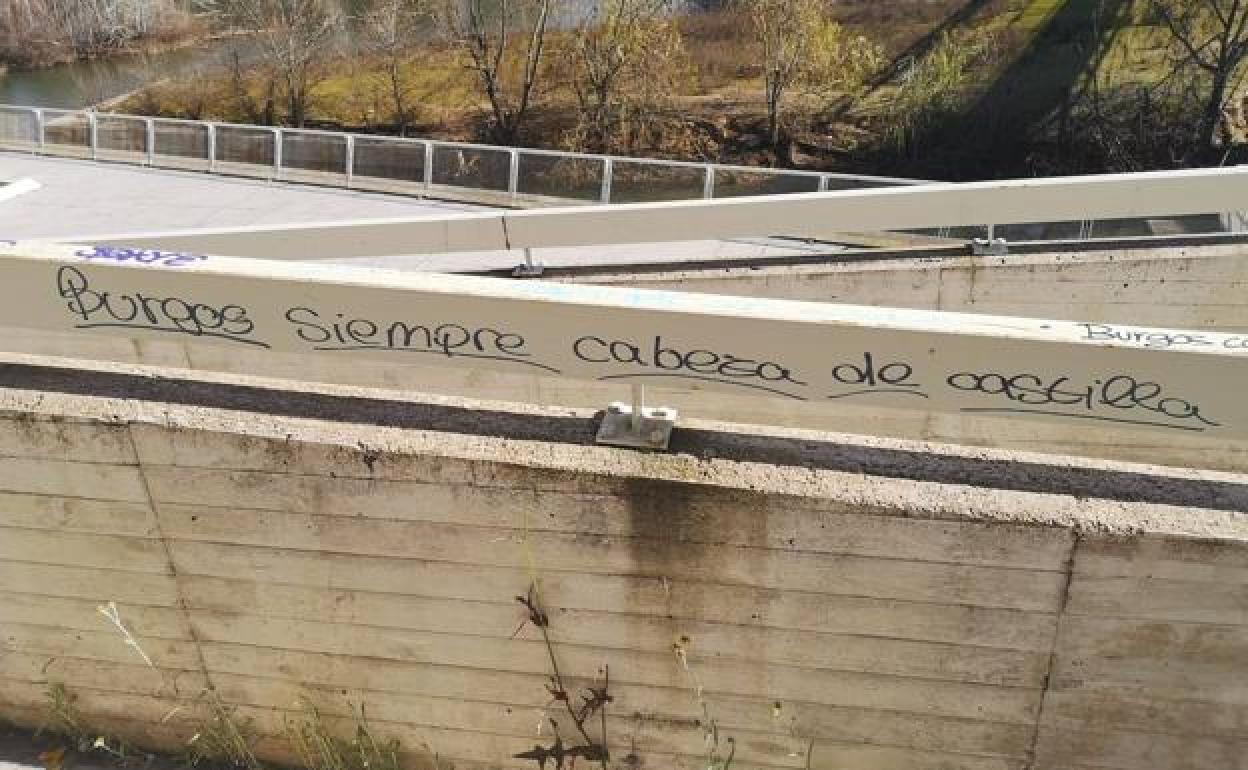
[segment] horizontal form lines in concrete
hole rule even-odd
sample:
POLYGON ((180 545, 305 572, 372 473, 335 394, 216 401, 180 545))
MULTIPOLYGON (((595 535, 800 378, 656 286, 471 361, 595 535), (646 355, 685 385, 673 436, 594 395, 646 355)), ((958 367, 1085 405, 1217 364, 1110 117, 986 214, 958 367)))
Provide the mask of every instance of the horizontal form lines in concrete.
POLYGON ((307 441, 295 420, 232 433, 180 428, 179 406, 171 419, 126 425, 111 449, 86 448, 83 437, 102 423, 26 419, 10 458, 25 450, 52 464, 53 482, 6 474, 0 489, 0 534, 61 565, 0 560, 1 711, 26 715, 41 702, 47 678, 66 680, 91 716, 158 741, 185 741, 200 692, 209 682, 268 738, 263 746, 276 757, 283 720, 305 692, 341 717, 348 697, 364 701, 377 729, 432 746, 470 769, 532 747, 545 696, 544 651, 528 628, 512 638, 524 612, 510 600, 532 577, 525 559, 506 554, 528 543, 536 555, 565 560, 540 570, 561 660, 582 676, 610 663, 620 717, 612 723, 613 747, 622 756, 635 740, 655 767, 694 769, 701 749, 697 704, 669 646, 683 634, 721 730, 738 738, 740 767, 1002 770, 1077 768, 1238 768, 1243 753, 1245 619, 1232 610, 1242 598, 1248 550, 1235 541, 1085 533, 1076 541, 1068 528, 1000 522, 910 519, 848 489, 838 498, 762 496, 716 483, 713 474, 655 496, 628 479, 530 468, 517 459, 489 462, 307 441), (178 576, 123 571, 103 563, 164 539, 178 576), (159 668, 149 670, 93 608, 110 598, 159 668), (79 470, 116 502, 57 497, 56 483, 82 493, 79 470), (139 463, 155 505, 133 500, 126 474, 139 463), (1071 575, 1068 597, 1061 590, 1000 580, 1071 575), (57 556, 45 547, 55 529, 76 546, 57 556), (838 595, 853 577, 880 596, 838 595), (99 537, 99 553, 86 553, 79 538, 99 537), (1191 623, 1194 610, 1223 622, 1191 623), (1057 650, 1050 649, 1061 609, 1057 650), (115 525, 102 518, 118 505, 115 525))
MULTIPOLYGON (((464 551, 471 541, 485 539, 489 514, 505 500, 509 471, 501 467, 485 488, 397 480, 327 479, 343 501, 394 498, 417 502, 415 519, 373 518, 394 512, 360 505, 329 515, 167 503, 161 497, 202 500, 215 488, 214 505, 246 490, 237 474, 251 474, 252 487, 283 498, 296 511, 309 509, 297 494, 270 487, 273 483, 309 485, 323 501, 327 491, 315 475, 186 468, 153 464, 143 469, 157 505, 156 519, 174 555, 178 603, 184 605, 213 679, 222 671, 249 681, 268 675, 294 687, 311 678, 318 687, 358 687, 369 702, 385 693, 397 698, 433 678, 445 682, 421 698, 465 698, 472 703, 493 703, 500 671, 511 669, 518 679, 506 700, 522 704, 540 696, 544 649, 531 638, 508 639, 522 615, 509 599, 528 582, 523 561, 499 553, 492 561, 464 551), (393 590, 422 590, 418 582, 404 589, 405 577, 394 569, 412 563, 436 571, 445 565, 453 571, 438 582, 443 586, 474 585, 465 579, 484 562, 499 586, 495 601, 464 602, 462 595, 432 600, 352 589, 330 589, 300 567, 309 558, 324 564, 347 558, 339 575, 370 574, 360 563, 372 562, 374 581, 390 571, 393 590), (317 539, 302 540, 303 552, 280 547, 280 532, 295 536, 294 519, 311 522, 314 516, 319 527, 346 526, 348 542, 394 542, 397 532, 371 532, 377 526, 398 527, 399 543, 414 544, 418 532, 457 536, 458 552, 447 562, 309 551, 323 546, 317 539), (341 614, 330 623, 315 619, 325 605, 360 602, 365 607, 355 616, 341 614), (215 541, 233 530, 232 540, 260 539, 260 546, 196 541, 199 526, 215 541), (291 558, 290 574, 266 573, 263 564, 291 558), (467 516, 473 525, 446 524, 444 510, 467 516), (418 628, 392 628, 397 612, 418 628), (289 617, 263 615, 283 604, 289 617), (229 524, 252 522, 239 533, 229 524), (465 492, 480 496, 464 503, 465 492), (443 615, 458 607, 458 618, 443 615), (274 595, 257 603, 256 596, 274 595)), ((665 620, 675 607, 660 606, 661 581, 620 574, 584 574, 554 569, 546 594, 559 607, 561 590, 596 577, 600 585, 615 583, 610 595, 581 591, 580 603, 592 607, 613 595, 623 598, 648 581, 649 612, 614 615, 629 608, 608 603, 606 612, 585 608, 556 613, 569 638, 558 646, 571 668, 589 675, 600 663, 609 662, 622 693, 635 692, 640 712, 654 711, 645 704, 684 704, 685 711, 695 708, 670 645, 676 630, 693 637, 689 659, 712 697, 748 705, 750 717, 729 723, 739 737, 739 760, 768 767, 805 766, 811 738, 795 740, 767 722, 755 721, 779 700, 820 735, 820 751, 829 756, 858 756, 864 752, 931 761, 932 751, 977 769, 1016 767, 1025 749, 1026 725, 1038 712, 1044 653, 934 642, 855 637, 851 627, 844 636, 768 628, 761 617, 752 627, 714 620, 665 620), (904 725, 929 723, 927 734, 950 735, 935 749, 925 742, 902 738, 904 725), (1016 736, 1008 747, 984 738, 990 723, 1016 736), (776 650, 776 658, 765 663, 738 648, 743 644, 776 650), (824 721, 807 715, 841 714, 852 726, 815 728, 824 721), (766 697, 757 697, 758 681, 770 682, 766 697), (750 721, 765 728, 759 738, 752 738, 750 721), (885 736, 874 735, 876 721, 888 726, 885 736)), ((595 538, 610 537, 614 549, 624 548, 627 511, 608 507, 610 495, 544 493, 559 513, 534 524, 527 534, 540 556, 543 538, 565 552, 575 570, 602 569, 574 554, 578 536, 590 547, 595 538), (576 533, 577 518, 597 513, 576 533)), ((906 561, 884 553, 887 540, 912 542, 899 553, 925 548, 967 549, 963 531, 975 542, 972 524, 913 521, 915 534, 908 539, 888 530, 907 524, 888 520, 871 532, 872 517, 832 512, 825 523, 839 528, 842 549, 876 553, 879 560, 905 566, 906 561), (850 525, 860 531, 858 544, 843 541, 850 525), (942 545, 922 545, 931 538, 942 545)), ((8 624, 18 641, 12 642, 24 655, 87 656, 116 664, 135 663, 134 653, 116 640, 102 621, 98 632, 76 629, 69 643, 48 636, 27 598, 21 618, 14 609, 8 624)), ((783 553, 773 548, 694 543, 692 548, 730 549, 714 555, 701 570, 665 581, 674 595, 690 584, 689 605, 725 602, 747 586, 699 580, 699 575, 717 580, 709 566, 731 554, 754 553, 868 566, 878 558, 811 552, 783 553)), ((976 584, 975 572, 987 575, 981 593, 1004 575, 1047 574, 1033 569, 957 565, 956 559, 993 563, 1040 559, 1031 548, 1019 547, 1013 552, 958 556, 950 563, 913 561, 917 591, 939 599, 939 591, 920 587, 931 571, 953 589, 976 584)), ((81 533, 100 540, 97 553, 62 552, 59 558, 70 571, 88 566, 106 576, 128 581, 130 574, 104 568, 107 561, 119 562, 132 546, 117 540, 153 543, 151 522, 136 516, 126 483, 110 494, 126 504, 125 535, 81 533)), ((5 496, 3 524, 29 525, 41 510, 62 511, 86 501, 51 500, 44 494, 12 491, 5 496)), ((788 590, 779 582, 784 570, 749 591, 757 595, 748 606, 735 601, 737 614, 764 607, 790 593, 794 606, 822 604, 822 594, 788 590)), ((178 671, 195 671, 191 638, 165 640, 153 635, 153 659, 178 671)), ((914 603, 828 595, 843 602, 864 604, 905 623, 914 603)), ((10 572, 38 569, 41 580, 19 582, 38 593, 58 591, 45 566, 3 563, 10 572)), ((32 441, 46 457, 59 431, 73 433, 73 426, 35 423, 30 433, 44 428, 44 438, 32 441)), ((949 634, 981 609, 933 604, 932 613, 961 619, 948 624, 949 634)), ((702 733, 690 727, 676 745, 696 757, 702 733)), ((788 517, 776 512, 777 531, 800 526, 800 516, 819 516, 798 510, 788 517)), ((700 513, 712 529, 723 524, 713 499, 700 513)), ((280 456, 280 440, 257 444, 253 456, 280 456)), ((608 563, 615 572, 629 571, 628 550, 622 550, 608 563)), ((497 535, 514 551, 519 530, 500 525, 497 535)), ((530 740, 534 714, 528 714, 515 740, 530 740)), ((989 613, 1006 613, 996 621, 978 619, 989 629, 1019 612, 989 609, 989 613)), ((5 532, 23 532, 23 538, 38 537, 40 529, 6 526, 5 532)), ((88 510, 77 526, 88 530, 101 529, 88 510)), ((182 447, 180 455, 201 451, 213 438, 199 435, 197 448, 182 447)), ((1038 614, 1039 628, 1051 628, 1054 617, 1038 614)), ((797 562, 786 571, 821 568, 797 562)), ((121 446, 114 461, 131 462, 121 446)), ((64 612, 69 608, 62 600, 50 610, 64 612)), ((90 602, 78 601, 77 612, 85 611, 90 602)), ((325 468, 342 466, 326 457, 325 468)), ((164 713, 178 704, 159 703, 164 713)), ((661 754, 664 741, 650 741, 661 754)), ((617 732, 628 734, 626 719, 617 732)), ((739 532, 735 542, 750 542, 739 532)))

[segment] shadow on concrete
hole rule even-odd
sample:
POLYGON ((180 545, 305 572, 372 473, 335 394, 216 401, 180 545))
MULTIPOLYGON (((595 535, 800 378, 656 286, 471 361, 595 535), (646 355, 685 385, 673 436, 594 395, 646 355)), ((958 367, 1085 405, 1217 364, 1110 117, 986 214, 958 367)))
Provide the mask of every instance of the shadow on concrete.
MULTIPOLYGON (((1053 462, 1022 462, 1002 454, 983 458, 942 454, 938 445, 927 452, 911 443, 894 448, 819 440, 681 428, 673 436, 671 452, 701 457, 986 488, 1243 512, 1248 509, 1248 483, 1222 482, 1080 466, 1080 460, 1053 457, 1053 462)), ((136 400, 268 415, 521 440, 594 446, 599 417, 535 415, 434 403, 301 392, 296 382, 288 389, 205 382, 196 379, 0 363, 0 388, 42 391, 81 396, 136 400)))

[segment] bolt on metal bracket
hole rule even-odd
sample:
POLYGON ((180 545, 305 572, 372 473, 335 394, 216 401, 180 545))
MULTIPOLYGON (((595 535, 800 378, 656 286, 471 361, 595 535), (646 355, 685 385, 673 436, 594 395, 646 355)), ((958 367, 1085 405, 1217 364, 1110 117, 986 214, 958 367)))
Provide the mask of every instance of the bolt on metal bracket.
POLYGON ((1008 240, 1002 238, 982 239, 977 238, 972 240, 971 245, 972 256, 1007 256, 1009 252, 1008 240))
POLYGON ((971 241, 972 256, 1005 256, 1009 254, 1008 242, 1003 238, 996 237, 996 225, 988 225, 985 239, 976 238, 971 241))
POLYGON ((642 386, 633 386, 633 403, 615 402, 608 406, 603 416, 596 439, 598 444, 639 449, 666 450, 669 446, 672 433, 678 419, 678 411, 672 408, 658 407, 651 408, 643 406, 644 390, 642 386))
POLYGON ((524 248, 525 261, 513 268, 512 273, 513 277, 520 278, 533 278, 542 276, 544 272, 544 265, 540 262, 534 261, 531 248, 524 248))

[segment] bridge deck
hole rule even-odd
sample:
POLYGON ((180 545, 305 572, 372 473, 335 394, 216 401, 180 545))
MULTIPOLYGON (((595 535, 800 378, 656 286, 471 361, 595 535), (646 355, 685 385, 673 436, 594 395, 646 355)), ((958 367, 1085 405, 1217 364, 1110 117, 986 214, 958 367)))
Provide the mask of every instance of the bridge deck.
MULTIPOLYGON (((28 178, 38 181, 40 188, 0 202, 0 240, 52 239, 68 241, 91 235, 394 218, 441 217, 456 211, 489 210, 486 206, 346 190, 71 159, 43 157, 0 151, 0 181, 28 178)), ((540 249, 533 256, 546 264, 563 266, 713 259, 746 259, 804 253, 827 253, 839 248, 828 244, 813 246, 747 239, 743 240, 703 240, 674 243, 540 249)), ((485 251, 442 255, 393 255, 363 260, 369 264, 407 269, 447 271, 510 268, 523 260, 518 252, 485 251)))

